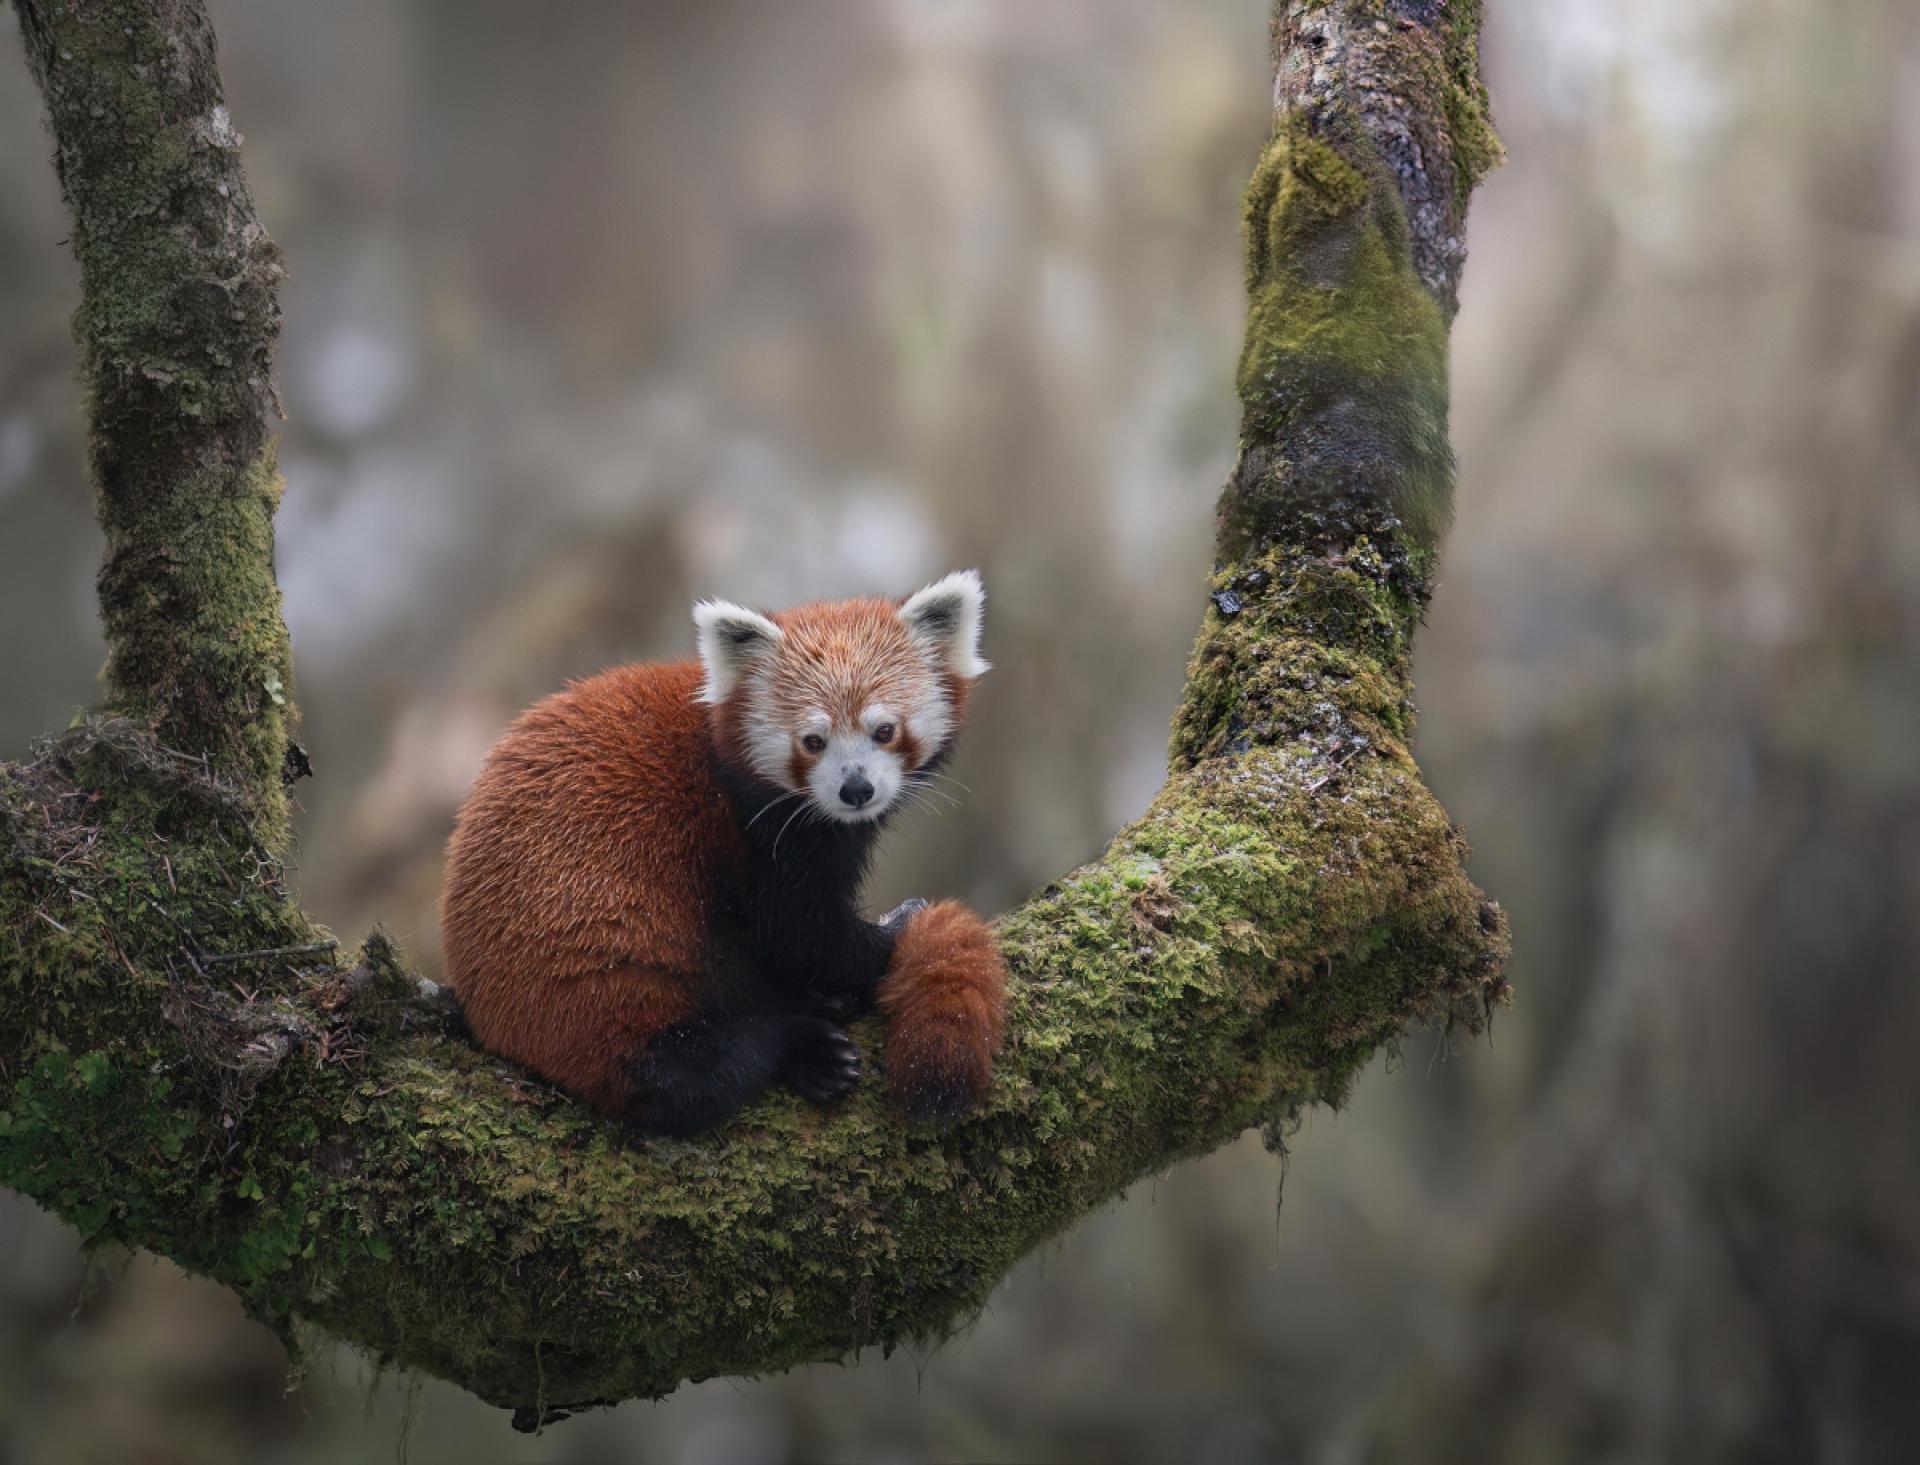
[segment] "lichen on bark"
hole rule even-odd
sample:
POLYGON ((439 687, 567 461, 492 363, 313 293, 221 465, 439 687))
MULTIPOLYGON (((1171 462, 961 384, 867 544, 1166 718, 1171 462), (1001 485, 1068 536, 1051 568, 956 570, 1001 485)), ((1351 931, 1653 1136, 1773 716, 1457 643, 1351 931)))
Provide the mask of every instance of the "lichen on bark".
MULTIPOLYGON (((271 352, 277 265, 246 200, 199 0, 31 0, 20 15, 54 127, 82 265, 81 344, 107 556, 108 704, 0 780, 0 1182, 38 1198, 95 1241, 147 1246, 228 1285, 293 1344, 300 1319, 456 1382, 538 1424, 581 1404, 665 1393, 687 1378, 761 1372, 943 1332, 971 1313, 1019 1257, 1140 1177, 1316 1102, 1338 1103, 1371 1053, 1411 1021, 1475 1029, 1504 994, 1505 919, 1467 880, 1462 839, 1422 784, 1411 756, 1410 646, 1452 489, 1445 435, 1445 337, 1463 192, 1489 152, 1454 153, 1455 110, 1484 106, 1472 68, 1471 5, 1281 4, 1280 117, 1248 193, 1249 327, 1242 361, 1243 453, 1221 502, 1219 555, 1159 798, 1099 859, 1060 878, 999 923, 1012 978, 1009 1044, 983 1111, 944 1133, 902 1126, 873 1084, 828 1114, 776 1093, 701 1141, 643 1143, 459 1038, 383 936, 346 955, 286 897, 280 776, 290 671, 272 576, 271 352)), ((870 1021, 856 1034, 876 1067, 880 1034, 870 1021)))

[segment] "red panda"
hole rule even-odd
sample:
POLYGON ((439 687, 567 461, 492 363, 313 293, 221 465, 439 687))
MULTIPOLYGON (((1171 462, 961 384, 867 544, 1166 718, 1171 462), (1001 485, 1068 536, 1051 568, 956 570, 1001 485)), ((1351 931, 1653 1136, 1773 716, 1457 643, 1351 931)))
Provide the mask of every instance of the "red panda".
POLYGON ((698 660, 619 667, 573 684, 522 714, 491 751, 458 817, 449 852, 442 915, 448 978, 475 1039, 647 1134, 685 1136, 713 1128, 776 1082, 821 1105, 845 1096, 860 1080, 860 1057, 843 1024, 877 1005, 889 1021, 884 1060, 891 1092, 911 1118, 951 1118, 983 1098, 1004 1027, 1004 967, 988 926, 958 902, 908 902, 877 925, 860 917, 854 900, 885 819, 949 754, 977 676, 984 593, 977 573, 955 573, 899 602, 875 599, 807 605, 770 618, 721 600, 697 604, 698 660))

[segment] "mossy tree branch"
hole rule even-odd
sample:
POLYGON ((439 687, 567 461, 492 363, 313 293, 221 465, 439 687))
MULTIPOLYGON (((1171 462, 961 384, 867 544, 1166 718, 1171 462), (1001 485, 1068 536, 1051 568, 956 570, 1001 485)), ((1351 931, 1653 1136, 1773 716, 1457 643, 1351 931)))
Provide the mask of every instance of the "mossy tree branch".
POLYGON ((276 847, 284 837, 285 710, 291 687, 291 655, 274 574, 272 521, 280 490, 269 418, 276 410, 270 361, 279 326, 280 257, 255 212, 216 67, 212 26, 200 4, 124 4, 77 0, 16 0, 29 66, 47 104, 83 293, 73 324, 88 400, 90 465, 107 546, 98 591, 109 650, 105 676, 109 706, 149 725, 164 744, 205 754, 254 801, 260 834, 276 847))
POLYGON ((1371 1054, 1413 1020, 1477 1027, 1504 991, 1505 921, 1464 876, 1463 847, 1410 758, 1409 647, 1452 489, 1445 429, 1445 341, 1470 186, 1496 154, 1473 57, 1478 7, 1458 0, 1281 4, 1276 16, 1276 131, 1248 194, 1249 327, 1242 364, 1243 452, 1221 501, 1219 561, 1161 796, 1097 861, 1061 878, 1001 922, 1014 982, 1011 1040, 987 1109, 944 1136, 907 1131, 871 1087, 831 1115, 775 1095, 705 1142, 643 1144, 445 1033, 384 938, 341 960, 279 888, 279 773, 288 664, 272 579, 270 395, 274 260, 245 200, 199 0, 34 0, 19 7, 76 222, 95 475, 110 546, 101 588, 112 652, 108 708, 0 779, 0 1176, 100 1240, 148 1247, 227 1284, 285 1334, 300 1317, 541 1420, 583 1403, 665 1393, 687 1378, 763 1371, 942 1331, 970 1313, 1020 1256, 1144 1174, 1343 1093, 1371 1054))

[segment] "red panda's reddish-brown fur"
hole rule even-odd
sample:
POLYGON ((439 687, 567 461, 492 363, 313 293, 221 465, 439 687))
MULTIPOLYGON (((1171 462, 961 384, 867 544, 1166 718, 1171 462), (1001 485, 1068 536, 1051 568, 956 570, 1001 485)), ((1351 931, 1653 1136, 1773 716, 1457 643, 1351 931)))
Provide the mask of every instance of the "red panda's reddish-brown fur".
MULTIPOLYGON (((741 750, 739 696, 703 706, 700 662, 624 666, 574 684, 521 715, 492 750, 459 816, 451 842, 442 909, 447 975, 478 1043, 525 1065, 608 1113, 634 1118, 636 1060, 653 1038, 699 1014, 714 961, 714 892, 746 877, 753 855, 726 779, 741 750)), ((1002 1034, 1004 970, 987 926, 958 903, 943 902, 920 911, 898 933, 877 997, 890 1022, 885 1061, 894 1094, 915 1115, 950 1115, 983 1096, 1002 1034)), ((902 638, 892 601, 805 607, 778 618, 790 647, 806 651, 805 676, 822 678, 808 695, 858 699, 863 693, 847 662, 892 655, 902 638)), ((949 674, 939 679, 956 727, 970 684, 949 674)), ((909 768, 942 750, 908 748, 909 768)))
POLYGON ((877 1004, 888 1020, 885 1061, 890 1090, 906 1112, 920 1118, 952 1113, 980 1102, 985 1096, 1004 1031, 1005 967, 990 927, 962 903, 946 899, 915 914, 897 939, 888 973, 880 985, 877 1004))
POLYGON ((622 667, 575 684, 522 714, 493 749, 462 811, 451 843, 442 911, 447 973, 477 1042, 532 1068, 603 1110, 619 1112, 627 1100, 628 1064, 647 1038, 693 1012, 708 938, 704 891, 745 854, 725 792, 710 770, 708 711, 695 700, 703 677, 696 661, 622 667))

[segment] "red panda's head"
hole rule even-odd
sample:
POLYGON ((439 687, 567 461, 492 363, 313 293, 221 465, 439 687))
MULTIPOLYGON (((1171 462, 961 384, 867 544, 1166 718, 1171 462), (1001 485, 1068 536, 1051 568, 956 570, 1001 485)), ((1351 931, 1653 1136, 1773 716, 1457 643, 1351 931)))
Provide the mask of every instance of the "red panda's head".
POLYGON ((769 618, 726 601, 702 601, 692 609, 707 680, 700 699, 714 708, 714 729, 724 748, 767 782, 800 795, 831 820, 859 825, 892 809, 909 782, 952 745, 969 689, 988 664, 979 658, 979 630, 987 596, 975 570, 960 570, 898 602, 867 599, 808 605, 769 618))
POLYGON ((714 729, 724 751, 771 785, 802 795, 827 818, 854 824, 878 818, 893 808, 909 782, 952 744, 971 683, 989 667, 978 655, 985 593, 976 571, 956 572, 901 601, 866 599, 804 606, 769 618, 725 601, 703 601, 693 610, 706 680, 700 699, 714 707, 714 729))

